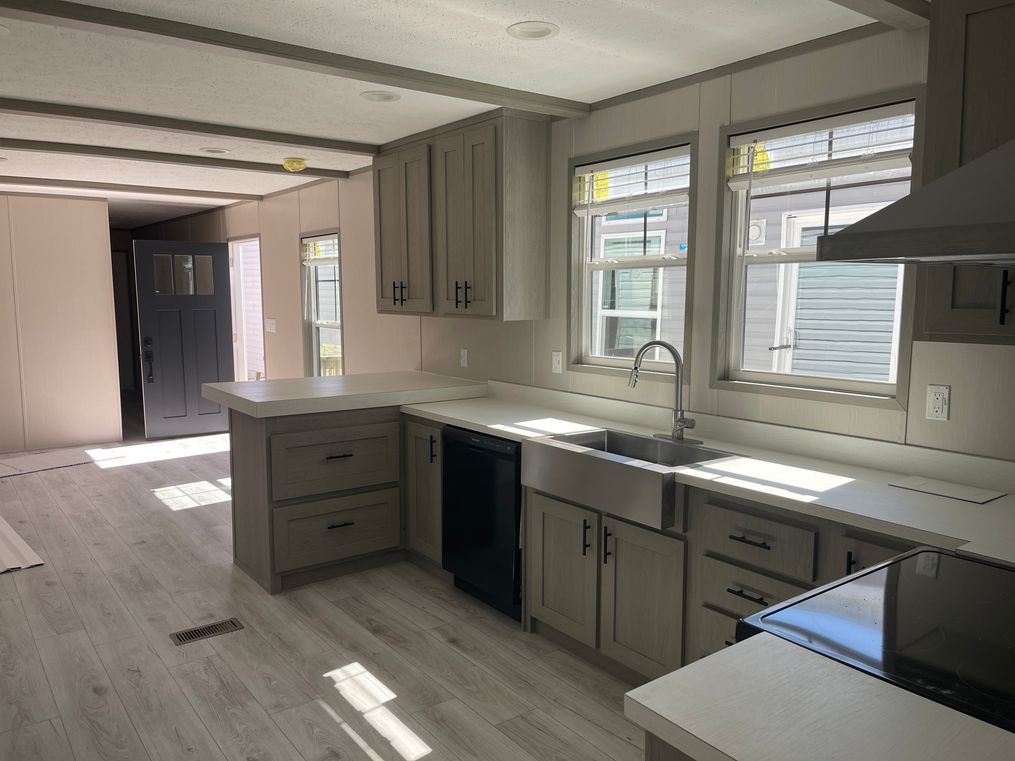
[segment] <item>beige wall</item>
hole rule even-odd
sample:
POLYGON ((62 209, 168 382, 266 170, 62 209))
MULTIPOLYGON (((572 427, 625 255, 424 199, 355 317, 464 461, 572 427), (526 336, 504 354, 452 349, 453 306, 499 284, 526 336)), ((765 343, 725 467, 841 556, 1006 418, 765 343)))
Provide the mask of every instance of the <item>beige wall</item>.
POLYGON ((300 377, 304 375, 302 286, 299 253, 300 226, 298 193, 291 192, 268 197, 260 203, 260 247, 262 278, 262 311, 267 326, 270 320, 275 320, 276 330, 273 334, 266 327, 264 335, 266 374, 269 379, 300 377))
POLYGON ((7 196, 0 196, 0 452, 20 451, 25 449, 21 369, 16 317, 13 256, 11 247, 9 217, 9 200, 7 196))
POLYGON ((8 196, 3 201, 9 220, 9 235, 0 227, 0 255, 0 270, 6 265, 13 274, 13 292, 0 272, 0 286, 8 295, 0 340, 0 381, 3 387, 1 419, 4 425, 0 449, 37 449, 119 440, 121 435, 119 392, 108 218, 105 200, 36 196, 8 196), (17 439, 17 407, 20 403, 24 442, 17 439), (10 387, 14 377, 10 367, 19 368, 20 393, 10 387), (12 347, 9 326, 14 324, 18 342, 12 347), (9 296, 13 296, 14 313, 11 319, 9 296))

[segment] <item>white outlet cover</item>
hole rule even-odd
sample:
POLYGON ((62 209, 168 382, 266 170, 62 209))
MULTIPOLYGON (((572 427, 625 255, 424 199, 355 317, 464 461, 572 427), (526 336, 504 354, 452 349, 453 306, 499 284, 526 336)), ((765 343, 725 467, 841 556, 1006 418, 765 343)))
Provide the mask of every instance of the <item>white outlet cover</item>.
POLYGON ((950 412, 950 386, 944 385, 930 384, 927 388, 926 418, 930 420, 938 420, 945 421, 949 420, 950 412))
POLYGON ((276 320, 273 318, 265 318, 264 323, 265 332, 275 334, 277 330, 276 320))
POLYGON ((468 349, 462 348, 460 351, 460 365, 463 369, 468 367, 468 349))
POLYGON ((551 354, 551 369, 553 374, 562 374, 562 351, 553 351, 551 354))

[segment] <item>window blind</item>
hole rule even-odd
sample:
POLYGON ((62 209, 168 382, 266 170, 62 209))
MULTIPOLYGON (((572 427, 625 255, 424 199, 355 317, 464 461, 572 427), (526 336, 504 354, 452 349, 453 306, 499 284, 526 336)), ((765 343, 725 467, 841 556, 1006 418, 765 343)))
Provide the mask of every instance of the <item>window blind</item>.
POLYGON ((629 158, 575 166, 573 208, 576 215, 582 217, 651 210, 688 203, 690 180, 690 146, 679 146, 629 158))

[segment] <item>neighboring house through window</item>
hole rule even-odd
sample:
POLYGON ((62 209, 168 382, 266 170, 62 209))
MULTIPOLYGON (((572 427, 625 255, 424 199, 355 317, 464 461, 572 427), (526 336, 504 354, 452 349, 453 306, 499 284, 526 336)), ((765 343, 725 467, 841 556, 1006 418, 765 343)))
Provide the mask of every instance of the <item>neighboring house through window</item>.
POLYGON ((302 239, 302 258, 305 274, 304 290, 305 310, 305 330, 308 348, 308 370, 314 376, 336 376, 344 374, 343 355, 340 249, 338 234, 333 234, 302 239))
POLYGON ((909 193, 914 120, 911 102, 791 126, 732 136, 729 145, 729 194, 732 210, 728 377, 732 379, 840 390, 893 394, 898 362, 903 267, 891 264, 815 262, 817 236, 835 233, 909 193))

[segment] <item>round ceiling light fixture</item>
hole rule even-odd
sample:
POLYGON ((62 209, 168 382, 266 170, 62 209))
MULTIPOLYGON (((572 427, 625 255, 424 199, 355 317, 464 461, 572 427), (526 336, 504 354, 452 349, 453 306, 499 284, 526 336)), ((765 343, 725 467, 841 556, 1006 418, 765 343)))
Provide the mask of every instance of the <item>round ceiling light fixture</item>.
POLYGON ((506 31, 511 36, 518 39, 530 41, 535 41, 548 39, 559 35, 560 29, 557 25, 547 21, 532 20, 515 23, 507 27, 506 31))
POLYGON ((230 153, 228 149, 214 147, 202 147, 200 150, 205 153, 210 154, 218 155, 230 153))
POLYGON ((282 164, 283 168, 290 172, 299 172, 305 170, 307 166, 306 159, 299 157, 288 157, 283 159, 282 164))
POLYGON ((401 95, 392 91, 380 90, 369 90, 360 93, 360 96, 366 100, 373 102, 380 102, 384 103, 397 101, 401 99, 401 95))

